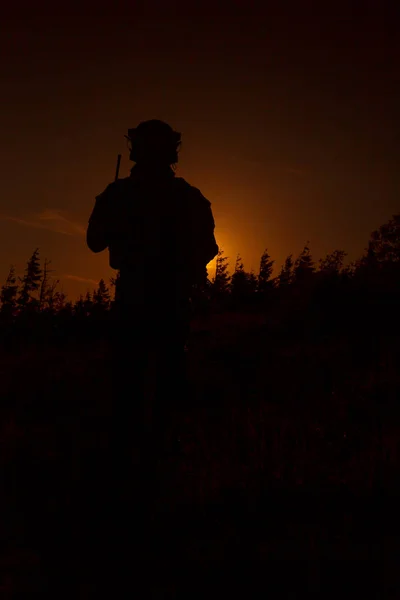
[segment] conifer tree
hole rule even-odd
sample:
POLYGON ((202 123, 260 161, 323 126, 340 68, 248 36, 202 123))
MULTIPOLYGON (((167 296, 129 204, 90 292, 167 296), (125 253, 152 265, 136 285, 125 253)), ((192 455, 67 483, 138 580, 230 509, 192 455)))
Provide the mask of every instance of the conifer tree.
POLYGON ((233 297, 241 297, 245 294, 247 286, 247 277, 242 260, 238 253, 236 260, 234 273, 231 278, 230 287, 231 292, 233 297))
POLYGON ((257 288, 259 293, 265 293, 273 288, 273 282, 272 278, 273 266, 275 261, 270 259, 271 258, 266 248, 261 257, 260 262, 260 266, 258 278, 258 284, 257 288))
POLYGON ((217 253, 215 275, 211 285, 212 290, 212 294, 215 296, 222 295, 226 294, 229 290, 230 274, 229 276, 228 268, 229 266, 228 257, 224 256, 224 252, 221 248, 217 253))
POLYGON ((319 260, 319 267, 318 271, 322 274, 328 276, 334 275, 336 276, 340 274, 343 269, 343 265, 346 254, 347 255, 345 251, 341 250, 336 250, 331 253, 327 254, 325 258, 319 260))
POLYGON ((284 264, 282 267, 278 277, 278 284, 280 288, 286 287, 292 283, 293 279, 293 266, 294 268, 292 253, 286 259, 284 264))
POLYGON ((309 247, 306 244, 298 257, 294 265, 294 272, 293 270, 294 281, 297 283, 303 283, 309 280, 315 271, 315 267, 309 247))
POLYGON ((17 278, 14 266, 11 265, 5 284, 2 286, 0 294, 1 310, 2 313, 12 314, 12 313, 15 308, 16 304, 16 300, 18 289, 17 278))
POLYGON ((87 292, 84 299, 84 308, 86 316, 90 316, 92 314, 93 308, 93 302, 92 295, 90 291, 87 291, 87 292))
POLYGON ((110 302, 110 295, 109 290, 104 280, 105 279, 100 279, 98 287, 95 291, 93 295, 93 304, 106 310, 109 308, 110 302))
POLYGON ((33 253, 27 263, 24 276, 20 279, 21 285, 20 293, 17 301, 20 308, 25 308, 28 306, 35 307, 39 306, 39 298, 35 296, 40 288, 40 285, 42 277, 42 271, 40 266, 39 253, 38 247, 33 253))

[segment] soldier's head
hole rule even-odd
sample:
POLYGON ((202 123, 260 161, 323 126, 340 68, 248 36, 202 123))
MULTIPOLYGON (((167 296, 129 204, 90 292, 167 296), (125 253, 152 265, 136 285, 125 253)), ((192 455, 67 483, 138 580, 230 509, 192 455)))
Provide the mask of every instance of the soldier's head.
POLYGON ((181 134, 175 131, 165 122, 158 120, 142 121, 136 128, 128 129, 127 141, 130 152, 130 159, 139 165, 149 166, 164 167, 174 165, 178 162, 178 152, 181 142, 181 134))

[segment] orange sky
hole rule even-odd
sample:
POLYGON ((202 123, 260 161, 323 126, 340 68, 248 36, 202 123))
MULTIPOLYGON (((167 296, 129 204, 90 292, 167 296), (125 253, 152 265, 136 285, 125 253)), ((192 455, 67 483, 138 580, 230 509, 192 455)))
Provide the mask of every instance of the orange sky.
POLYGON ((117 154, 122 151, 121 177, 128 174, 130 166, 123 137, 128 128, 147 118, 162 118, 184 135, 178 173, 196 186, 212 201, 217 239, 233 261, 239 251, 247 269, 257 269, 260 255, 266 246, 279 267, 289 253, 298 254, 308 239, 316 259, 338 247, 347 250, 352 260, 362 253, 371 231, 399 211, 399 140, 397 120, 400 93, 395 69, 399 43, 392 16, 376 1, 356 5, 335 3, 330 14, 325 3, 319 15, 313 2, 292 3, 290 10, 260 12, 260 3, 235 3, 129 2, 88 4, 70 2, 64 12, 53 3, 36 3, 21 10, 5 9, 0 28, 0 90, 2 99, 0 148, 2 191, 0 202, 0 278, 4 281, 10 262, 22 273, 27 258, 38 245, 42 256, 50 258, 66 292, 74 299, 101 278, 111 276, 106 253, 92 255, 85 245, 84 230, 96 196, 113 179, 117 154))

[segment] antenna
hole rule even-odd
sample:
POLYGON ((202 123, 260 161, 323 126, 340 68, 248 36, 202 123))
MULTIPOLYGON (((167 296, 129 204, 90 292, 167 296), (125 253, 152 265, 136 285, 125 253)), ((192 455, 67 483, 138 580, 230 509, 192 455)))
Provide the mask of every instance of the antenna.
POLYGON ((121 158, 121 154, 118 154, 116 169, 115 180, 116 182, 118 179, 120 166, 121 158))

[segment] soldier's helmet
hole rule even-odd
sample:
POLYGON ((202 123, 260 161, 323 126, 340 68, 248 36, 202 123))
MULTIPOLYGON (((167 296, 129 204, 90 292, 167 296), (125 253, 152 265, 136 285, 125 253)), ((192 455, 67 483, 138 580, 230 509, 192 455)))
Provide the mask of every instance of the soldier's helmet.
POLYGON ((178 162, 178 152, 181 142, 181 134, 173 129, 172 127, 163 121, 155 119, 141 122, 136 128, 128 129, 127 141, 130 152, 130 159, 138 164, 156 164, 172 165, 178 162))

